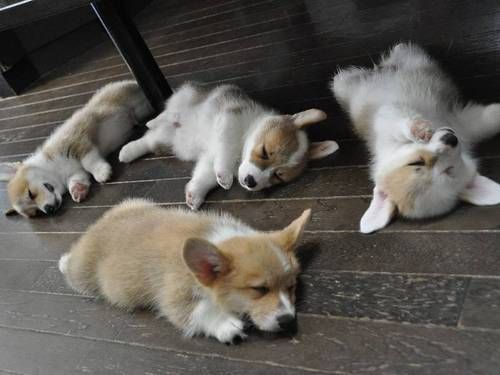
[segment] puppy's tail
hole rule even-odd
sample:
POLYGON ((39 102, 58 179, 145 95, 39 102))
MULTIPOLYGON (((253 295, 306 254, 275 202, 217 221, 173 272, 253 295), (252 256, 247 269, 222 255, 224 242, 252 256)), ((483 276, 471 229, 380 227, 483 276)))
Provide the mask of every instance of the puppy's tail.
MULTIPOLYGON (((75 254, 73 250, 62 255, 58 263, 59 271, 63 274, 68 285, 77 292, 88 295, 95 295, 98 291, 98 287, 95 276, 95 268, 91 261, 92 257, 82 257, 77 250, 75 254)), ((78 246, 77 242, 76 246, 78 246)))

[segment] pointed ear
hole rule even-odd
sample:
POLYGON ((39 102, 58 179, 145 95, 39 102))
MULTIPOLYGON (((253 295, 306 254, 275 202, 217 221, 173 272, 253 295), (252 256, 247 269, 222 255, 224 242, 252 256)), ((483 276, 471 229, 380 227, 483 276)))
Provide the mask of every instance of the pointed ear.
POLYGON ((323 158, 335 152, 339 149, 339 145, 334 141, 324 141, 320 142, 311 142, 308 152, 309 158, 311 160, 323 158))
POLYGON ((8 209, 4 212, 5 216, 10 216, 17 215, 18 213, 14 208, 10 208, 8 209))
POLYGON ((310 110, 303 111, 295 114, 291 116, 293 122, 296 127, 300 128, 305 127, 305 126, 317 123, 327 118, 326 113, 318 109, 308 109, 310 110))
POLYGON ((492 180, 488 178, 481 175, 477 174, 474 178, 460 194, 460 199, 475 205, 483 206, 484 205, 491 205, 500 204, 500 185, 492 180))
POLYGON ((376 186, 375 186, 373 193, 373 197, 369 207, 361 219, 360 224, 360 232, 365 233, 371 233, 385 227, 391 220, 396 210, 395 203, 391 202, 387 195, 376 186))
POLYGON ((183 257, 186 264, 191 271, 200 282, 202 284, 209 287, 217 278, 225 274, 229 271, 229 260, 212 244, 208 241, 198 238, 190 238, 185 242, 183 252, 183 257))
POLYGON ((276 240, 285 251, 293 251, 300 240, 304 230, 310 219, 311 213, 311 209, 306 209, 301 215, 285 228, 283 230, 275 232, 276 240))
POLYGON ((22 164, 22 162, 9 162, 5 163, 0 163, 0 181, 9 181, 15 174, 19 168, 22 164))

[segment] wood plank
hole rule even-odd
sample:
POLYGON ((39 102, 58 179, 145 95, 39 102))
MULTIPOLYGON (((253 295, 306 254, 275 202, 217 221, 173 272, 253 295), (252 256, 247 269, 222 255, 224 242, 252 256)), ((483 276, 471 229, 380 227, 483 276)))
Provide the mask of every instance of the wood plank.
MULTIPOLYGON (((314 233, 307 232, 298 250, 303 268, 308 271, 326 271, 372 273, 392 273, 417 276, 421 274, 433 275, 484 276, 500 276, 500 259, 498 255, 498 244, 500 240, 500 233, 397 233, 399 234, 381 232, 368 236, 357 233, 314 233)), ((57 261, 62 254, 68 250, 73 242, 80 237, 81 233, 2 233, 0 237, 0 259, 48 260, 57 261)))
POLYGON ((290 368, 285 365, 279 366, 258 361, 249 363, 244 360, 226 360, 219 356, 206 354, 200 355, 159 348, 153 348, 127 345, 121 342, 105 341, 96 341, 73 337, 68 335, 55 335, 50 333, 4 328, 0 328, 2 339, 0 343, 0 365, 6 374, 22 374, 61 375, 82 373, 89 374, 128 374, 133 375, 141 373, 178 375, 185 374, 214 373, 227 375, 232 374, 255 374, 270 373, 282 375, 287 374, 294 375, 317 372, 312 370, 290 368))
MULTIPOLYGON (((353 198, 327 199, 303 198, 291 200, 278 200, 272 198, 268 200, 256 200, 246 199, 242 201, 214 202, 209 201, 203 208, 209 210, 222 210, 230 213, 262 229, 279 228, 289 223, 290 218, 298 216, 304 209, 311 208, 313 212, 313 218, 307 229, 311 231, 342 231, 357 232, 359 227, 359 220, 369 204, 369 198, 353 198)), ((422 220, 404 220, 398 218, 383 231, 387 232, 414 231, 478 231, 491 230, 495 231, 499 230, 498 218, 500 214, 500 206, 478 207, 463 204, 445 217, 422 220)), ((105 211, 108 207, 90 208, 71 208, 67 206, 63 206, 56 215, 48 217, 41 216, 28 220, 18 216, 0 217, 0 232, 52 232, 83 231, 105 211)), ((135 184, 134 188, 129 192, 119 196, 117 200, 121 200, 131 196, 147 198, 152 197, 143 184, 135 184)))
MULTIPOLYGON (((295 366, 302 370, 348 373, 358 373, 380 369, 385 373, 426 374, 439 374, 462 373, 488 374, 499 366, 499 345, 500 335, 496 332, 481 332, 433 327, 385 324, 304 316, 299 316, 299 332, 294 339, 250 336, 249 341, 239 346, 228 347, 206 339, 180 340, 167 323, 159 319, 151 319, 150 313, 135 313, 133 325, 127 325, 121 330, 117 342, 99 338, 89 341, 67 334, 63 336, 50 327, 45 331, 35 332, 24 329, 0 328, 2 334, 0 363, 9 370, 32 373, 34 365, 43 373, 51 374, 64 373, 73 373, 74 369, 89 368, 89 372, 102 370, 104 358, 124 372, 128 367, 135 371, 142 371, 151 354, 158 350, 162 351, 162 364, 168 365, 171 353, 180 353, 177 357, 189 362, 196 363, 190 356, 203 356, 203 366, 209 366, 209 358, 230 359, 224 366, 231 366, 232 360, 242 367, 241 360, 250 365, 269 364, 280 367, 285 365, 287 371, 295 366), (114 352, 117 345, 126 352, 117 359, 114 352), (139 355, 132 355, 130 351, 139 348, 145 351, 139 355), (122 345, 127 341, 134 345, 122 345), (66 357, 65 361, 60 360, 61 356, 66 357), (37 350, 29 349, 33 345, 37 350), (146 360, 134 362, 141 358, 146 360)), ((94 319, 94 324, 102 324, 100 319, 94 319)), ((26 320, 20 319, 17 324, 23 324, 26 320)))
POLYGON ((500 328, 500 279, 472 279, 468 287, 462 314, 460 325, 464 327, 480 327, 496 329, 500 328))

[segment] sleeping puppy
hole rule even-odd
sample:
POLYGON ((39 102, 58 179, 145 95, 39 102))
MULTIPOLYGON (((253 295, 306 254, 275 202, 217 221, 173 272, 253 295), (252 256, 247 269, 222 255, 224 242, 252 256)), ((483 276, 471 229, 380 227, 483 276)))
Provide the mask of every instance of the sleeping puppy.
POLYGON ((477 164, 470 152, 471 145, 489 137, 500 131, 500 104, 482 105, 470 102, 465 104, 461 100, 457 88, 434 61, 420 47, 409 44, 398 44, 373 68, 352 68, 341 70, 334 76, 331 88, 341 106, 350 116, 356 131, 367 143, 372 155, 371 177, 375 183, 372 202, 361 219, 360 230, 364 233, 370 233, 386 226, 396 212, 407 218, 422 218, 440 215, 450 211, 461 200, 477 205, 492 205, 500 203, 500 185, 477 173, 477 164))
POLYGON ((304 211, 302 215, 282 230, 267 232, 257 231, 228 214, 198 213, 177 209, 164 209, 144 200, 135 199, 126 201, 105 213, 74 245, 70 251, 61 257, 58 267, 71 287, 82 293, 102 296, 110 303, 126 309, 148 306, 153 308, 177 327, 187 336, 203 335, 213 337, 224 343, 230 343, 239 338, 245 338, 243 318, 248 317, 260 330, 272 332, 293 329, 296 316, 295 307, 295 287, 299 270, 299 264, 295 255, 295 249, 309 220, 310 210, 304 211))
POLYGON ((307 126, 326 119, 326 114, 320 110, 312 109, 292 115, 282 115, 255 102, 236 86, 224 85, 216 87, 211 90, 193 83, 185 83, 168 99, 164 112, 147 124, 150 130, 140 139, 129 143, 122 148, 119 157, 121 162, 130 162, 145 154, 169 147, 180 160, 197 162, 192 177, 185 190, 187 205, 194 210, 198 209, 204 201, 206 194, 218 184, 226 190, 230 189, 236 174, 240 185, 248 190, 257 191, 274 185, 291 181, 302 173, 309 159, 323 158, 339 149, 337 143, 333 141, 310 143, 304 130, 307 126))
POLYGON ((134 81, 123 81, 109 84, 97 91, 87 104, 76 112, 50 135, 40 148, 32 155, 21 163, 5 163, 0 166, 0 179, 8 180, 8 194, 12 207, 6 214, 18 213, 25 217, 35 216, 39 212, 52 215, 61 206, 63 194, 68 190, 74 202, 80 202, 86 198, 90 185, 89 172, 99 184, 107 181, 111 174, 111 167, 104 157, 122 145, 129 137, 133 126, 150 115, 152 111, 142 91, 134 81))

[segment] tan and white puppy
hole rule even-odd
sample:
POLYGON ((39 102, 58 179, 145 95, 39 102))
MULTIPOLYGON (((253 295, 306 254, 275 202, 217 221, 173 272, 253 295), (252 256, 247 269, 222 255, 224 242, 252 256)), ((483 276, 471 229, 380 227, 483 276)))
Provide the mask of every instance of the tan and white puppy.
POLYGON ((123 81, 109 84, 98 90, 85 106, 77 111, 50 135, 40 148, 32 155, 21 163, 7 163, 0 165, 0 179, 8 180, 8 194, 12 207, 6 214, 18 213, 26 217, 31 217, 40 211, 46 214, 52 214, 61 206, 63 194, 68 190, 75 203, 84 200, 88 194, 90 183, 88 173, 92 174, 95 180, 101 183, 107 181, 111 174, 111 167, 104 157, 122 145, 129 137, 133 126, 150 115, 152 111, 142 91, 134 81, 123 81))
POLYGON ((204 201, 206 194, 218 184, 225 189, 231 189, 233 178, 237 173, 239 184, 247 190, 255 191, 292 180, 302 173, 308 160, 322 158, 338 150, 337 142, 331 141, 310 143, 304 130, 307 126, 326 119, 326 114, 320 110, 312 109, 292 115, 281 115, 274 111, 263 106, 249 98, 240 88, 232 85, 224 85, 208 89, 193 83, 185 83, 167 100, 164 112, 147 124, 150 129, 141 139, 129 143, 122 148, 119 157, 122 162, 130 162, 145 154, 169 147, 180 160, 197 162, 193 172, 192 178, 186 187, 186 204, 193 209, 198 209, 204 201))
POLYGON ((420 47, 409 44, 398 44, 373 68, 352 68, 341 70, 334 76, 331 88, 339 103, 350 116, 356 131, 367 143, 372 155, 371 175, 375 185, 372 202, 362 218, 360 225, 361 232, 368 233, 385 227, 396 212, 407 218, 422 218, 440 215, 450 211, 461 200, 477 205, 492 205, 500 203, 500 185, 478 173, 477 164, 469 151, 473 144, 489 137, 500 131, 500 104, 482 105, 462 102, 457 88, 434 61, 420 47))
POLYGON ((268 232, 257 231, 229 215, 210 213, 195 213, 183 210, 161 208, 148 201, 136 199, 126 201, 105 213, 103 217, 93 225, 59 261, 59 268, 72 288, 82 293, 102 296, 113 305, 128 309, 139 307, 152 307, 171 322, 187 336, 202 335, 214 337, 221 342, 230 343, 238 337, 245 338, 243 317, 249 317, 256 327, 265 331, 278 331, 288 329, 295 320, 295 286, 300 266, 293 252, 310 217, 310 210, 305 210, 303 214, 283 230, 268 232))

